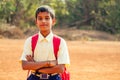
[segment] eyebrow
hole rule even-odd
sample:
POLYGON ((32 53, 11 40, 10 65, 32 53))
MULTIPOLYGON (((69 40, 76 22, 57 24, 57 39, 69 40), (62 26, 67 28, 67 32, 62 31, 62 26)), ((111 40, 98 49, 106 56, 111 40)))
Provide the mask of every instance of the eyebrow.
MULTIPOLYGON (((43 16, 39 16, 37 17, 41 17, 43 16)), ((44 17, 48 17, 50 16, 46 16, 44 17)))

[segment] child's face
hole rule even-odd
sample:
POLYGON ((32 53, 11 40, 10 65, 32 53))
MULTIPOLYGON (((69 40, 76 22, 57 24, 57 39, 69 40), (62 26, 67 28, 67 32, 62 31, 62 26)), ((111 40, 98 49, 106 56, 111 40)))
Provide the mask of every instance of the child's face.
POLYGON ((37 15, 36 24, 41 32, 48 31, 50 31, 52 27, 55 23, 55 19, 51 19, 53 18, 49 15, 51 14, 47 12, 41 12, 37 15))

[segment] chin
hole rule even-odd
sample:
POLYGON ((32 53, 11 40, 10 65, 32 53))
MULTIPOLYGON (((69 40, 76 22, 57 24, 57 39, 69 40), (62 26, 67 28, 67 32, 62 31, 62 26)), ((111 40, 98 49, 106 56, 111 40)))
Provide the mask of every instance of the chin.
POLYGON ((44 32, 45 31, 50 31, 50 29, 40 29, 40 31, 44 32))

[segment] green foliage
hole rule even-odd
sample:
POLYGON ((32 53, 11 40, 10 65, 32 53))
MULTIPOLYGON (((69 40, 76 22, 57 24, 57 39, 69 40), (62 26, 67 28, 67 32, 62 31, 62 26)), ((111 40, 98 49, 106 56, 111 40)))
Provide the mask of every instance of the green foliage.
MULTIPOLYGON (((57 26, 68 25, 68 27, 74 26, 75 27, 81 29, 85 25, 89 26, 91 27, 86 29, 94 29, 105 31, 111 33, 120 33, 120 0, 33 0, 35 1, 29 0, 0 0, 0 21, 3 21, 10 24, 15 25, 21 28, 24 28, 35 25, 34 20, 35 22, 35 12, 36 8, 40 6, 41 5, 48 5, 54 8, 56 13, 57 21, 56 27, 57 26)), ((85 29, 87 28, 84 28, 85 29)))
POLYGON ((95 17, 94 24, 98 30, 100 30, 112 33, 120 33, 120 22, 119 24, 120 18, 120 1, 118 0, 101 0, 103 1, 99 1, 98 9, 99 9, 98 13, 93 14, 95 15, 95 17))
POLYGON ((10 19, 9 16, 13 14, 15 11, 14 2, 11 0, 12 1, 2 0, 0 2, 0 18, 2 19, 6 19, 6 18, 10 19))

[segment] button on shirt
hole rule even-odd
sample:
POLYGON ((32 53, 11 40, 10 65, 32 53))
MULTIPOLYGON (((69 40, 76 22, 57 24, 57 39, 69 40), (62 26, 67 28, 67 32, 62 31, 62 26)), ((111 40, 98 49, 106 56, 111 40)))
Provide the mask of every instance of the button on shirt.
MULTIPOLYGON (((52 60, 56 60, 55 56, 54 56, 53 41, 53 34, 51 31, 50 33, 45 39, 39 31, 38 35, 39 34, 38 40, 34 51, 34 60, 37 61, 43 61, 52 60)), ((58 53, 58 58, 57 56, 58 60, 57 58, 58 64, 70 64, 69 56, 68 51, 68 50, 65 40, 62 38, 60 38, 61 40, 58 53)), ((21 56, 20 60, 26 60, 26 55, 32 55, 31 40, 32 37, 29 37, 25 42, 22 56, 21 56)))

